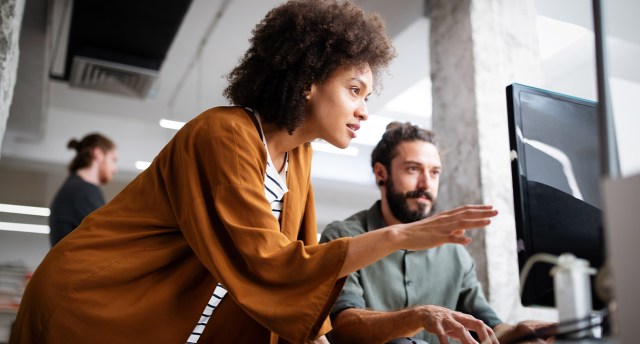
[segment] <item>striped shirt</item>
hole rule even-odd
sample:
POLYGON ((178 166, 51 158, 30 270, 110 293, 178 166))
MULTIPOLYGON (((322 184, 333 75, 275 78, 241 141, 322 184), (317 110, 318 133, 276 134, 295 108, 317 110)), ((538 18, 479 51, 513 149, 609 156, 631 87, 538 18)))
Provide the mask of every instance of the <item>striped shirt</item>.
MULTIPOLYGON (((265 195, 267 200, 270 204, 272 213, 276 219, 280 220, 283 207, 283 199, 288 190, 286 183, 286 174, 288 170, 288 153, 285 157, 285 165, 280 173, 277 171, 271 159, 262 127, 260 117, 256 110, 245 108, 256 117, 259 126, 261 137, 267 153, 267 164, 264 181, 265 195)), ((218 283, 197 324, 187 340, 187 344, 196 344, 204 330, 210 318, 218 305, 226 295, 227 291, 220 283, 218 283)))

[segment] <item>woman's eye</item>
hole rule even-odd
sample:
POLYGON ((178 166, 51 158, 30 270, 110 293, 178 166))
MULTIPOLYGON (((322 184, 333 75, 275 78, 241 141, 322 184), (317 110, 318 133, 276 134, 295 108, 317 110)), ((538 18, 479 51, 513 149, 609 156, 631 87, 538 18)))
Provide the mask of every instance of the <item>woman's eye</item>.
POLYGON ((360 93, 360 89, 356 87, 354 87, 350 90, 353 90, 351 91, 357 95, 360 93))

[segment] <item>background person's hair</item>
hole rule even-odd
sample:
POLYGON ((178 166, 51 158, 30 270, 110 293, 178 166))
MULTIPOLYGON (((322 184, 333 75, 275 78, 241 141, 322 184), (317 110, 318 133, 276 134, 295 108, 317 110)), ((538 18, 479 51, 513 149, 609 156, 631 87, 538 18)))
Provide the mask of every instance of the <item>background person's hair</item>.
POLYGON ((391 162, 397 154, 396 148, 401 142, 420 141, 425 141, 437 146, 435 138, 435 134, 431 131, 410 123, 394 122, 387 124, 386 131, 373 150, 371 156, 371 164, 372 168, 378 162, 384 166, 389 174, 391 173, 391 162))
POLYGON ((374 84, 377 85, 380 69, 386 68, 395 55, 395 51, 386 33, 384 21, 377 13, 366 13, 355 5, 348 1, 322 0, 293 0, 271 10, 253 31, 253 36, 250 40, 251 46, 238 65, 228 76, 229 85, 223 93, 233 104, 252 108, 258 111, 264 120, 286 130, 291 133, 303 123, 307 92, 313 83, 321 83, 327 79, 332 72, 342 65, 363 66, 368 63, 374 77, 374 84))
POLYGON ((73 173, 82 168, 90 166, 92 161, 92 152, 94 148, 98 147, 105 153, 114 149, 115 145, 111 140, 100 134, 96 133, 86 135, 82 140, 78 141, 76 139, 72 139, 67 143, 67 148, 76 150, 76 155, 69 166, 69 171, 73 173))

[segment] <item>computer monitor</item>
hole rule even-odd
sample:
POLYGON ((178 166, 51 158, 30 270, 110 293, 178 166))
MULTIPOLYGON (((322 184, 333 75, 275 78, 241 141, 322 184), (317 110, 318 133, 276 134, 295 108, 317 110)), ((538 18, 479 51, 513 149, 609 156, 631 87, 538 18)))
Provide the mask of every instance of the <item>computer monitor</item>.
MULTIPOLYGON (((600 152, 598 107, 596 102, 513 83, 506 88, 510 143, 512 158, 512 175, 519 265, 521 270, 530 257, 538 253, 548 253, 554 255, 569 253, 589 261, 592 267, 601 268, 605 254, 600 191, 600 152)), ((523 305, 555 306, 552 275, 550 277, 550 264, 536 263, 528 274, 521 299, 523 305)), ((593 306, 600 308, 605 304, 592 292, 593 306)))

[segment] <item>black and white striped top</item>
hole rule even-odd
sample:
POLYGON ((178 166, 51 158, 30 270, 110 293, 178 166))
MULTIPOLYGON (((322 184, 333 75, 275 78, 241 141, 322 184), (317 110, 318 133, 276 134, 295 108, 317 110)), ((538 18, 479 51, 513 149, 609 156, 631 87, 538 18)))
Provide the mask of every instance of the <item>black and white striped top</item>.
MULTIPOLYGON (((279 220, 281 216, 283 207, 283 199, 288 190, 286 183, 286 174, 288 170, 288 155, 286 155, 285 162, 285 166, 279 174, 274 166, 268 150, 259 114, 254 110, 247 108, 256 118, 259 125, 260 132, 265 149, 267 153, 267 165, 264 182, 265 192, 266 198, 271 205, 272 214, 279 220)), ((227 293, 227 290, 219 283, 218 283, 198 322, 188 339, 186 344, 193 344, 197 343, 215 309, 227 293)))

